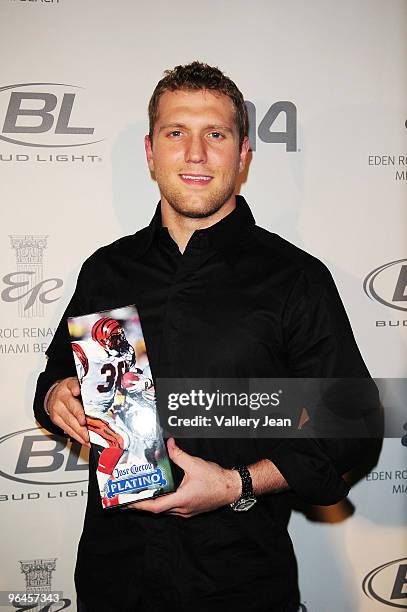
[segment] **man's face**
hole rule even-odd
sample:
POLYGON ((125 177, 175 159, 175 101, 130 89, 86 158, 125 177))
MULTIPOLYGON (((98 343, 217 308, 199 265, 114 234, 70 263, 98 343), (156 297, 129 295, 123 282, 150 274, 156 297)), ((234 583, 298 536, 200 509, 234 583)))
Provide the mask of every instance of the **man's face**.
POLYGON ((166 200, 171 207, 180 214, 187 217, 198 218, 206 217, 214 213, 233 197, 239 173, 243 170, 248 149, 248 138, 244 140, 241 150, 239 150, 239 135, 235 120, 235 114, 232 101, 224 94, 213 93, 207 90, 191 91, 165 92, 160 98, 156 123, 154 127, 153 144, 146 135, 145 144, 149 168, 155 175, 159 187, 162 200, 166 200))

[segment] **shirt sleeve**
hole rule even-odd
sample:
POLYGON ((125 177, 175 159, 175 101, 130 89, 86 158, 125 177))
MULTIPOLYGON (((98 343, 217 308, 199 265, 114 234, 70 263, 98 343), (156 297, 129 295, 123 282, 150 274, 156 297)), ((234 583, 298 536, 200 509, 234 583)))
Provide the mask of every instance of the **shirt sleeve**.
MULTIPOLYGON (((370 407, 379 405, 377 389, 369 374, 359 351, 346 313, 331 275, 322 263, 313 273, 303 271, 299 274, 286 304, 283 320, 283 329, 290 376, 300 378, 337 378, 368 379, 370 383, 370 407)), ((338 502, 348 494, 350 488, 341 476, 362 461, 365 455, 373 450, 378 441, 368 437, 358 438, 313 438, 304 436, 300 438, 281 439, 273 449, 271 459, 283 475, 291 488, 298 496, 309 504, 328 505, 338 502)), ((354 406, 344 406, 342 410, 353 410, 354 406)))
POLYGON ((67 320, 68 317, 77 315, 83 313, 83 307, 80 296, 81 292, 80 288, 82 282, 83 272, 81 271, 74 294, 65 311, 61 319, 54 336, 46 352, 47 361, 45 369, 38 377, 33 406, 35 418, 43 427, 52 433, 63 436, 65 436, 64 432, 58 426, 54 425, 45 409, 45 400, 48 392, 55 382, 72 376, 76 376, 76 371, 73 354, 71 347, 71 342, 68 331, 67 320))

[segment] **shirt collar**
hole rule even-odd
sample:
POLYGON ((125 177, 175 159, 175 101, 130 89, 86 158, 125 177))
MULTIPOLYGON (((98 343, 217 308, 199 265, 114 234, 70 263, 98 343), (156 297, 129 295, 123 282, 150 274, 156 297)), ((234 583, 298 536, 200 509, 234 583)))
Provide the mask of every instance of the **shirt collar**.
MULTIPOLYGON (((229 263, 233 264, 242 246, 247 235, 255 225, 255 220, 249 207, 243 196, 236 195, 236 208, 225 217, 215 224, 207 228, 195 231, 191 238, 191 245, 202 243, 214 248, 223 254, 229 263)), ((160 203, 158 203, 153 217, 149 225, 145 228, 136 233, 138 240, 138 252, 141 256, 148 251, 152 244, 154 239, 159 235, 162 228, 160 203)))

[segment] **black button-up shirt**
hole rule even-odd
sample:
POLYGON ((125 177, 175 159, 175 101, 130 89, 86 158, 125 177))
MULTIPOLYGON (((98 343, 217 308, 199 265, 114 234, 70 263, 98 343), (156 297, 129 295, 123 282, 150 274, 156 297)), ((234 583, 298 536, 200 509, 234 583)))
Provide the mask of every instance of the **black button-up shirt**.
MULTIPOLYGON (((194 232, 183 254, 162 225, 159 205, 149 227, 100 249, 85 262, 79 276, 77 288, 49 348, 46 370, 39 377, 34 407, 37 420, 50 431, 62 434, 44 413, 44 395, 55 380, 76 375, 65 318, 135 304, 139 311, 153 377, 197 378, 369 377, 330 273, 322 263, 276 235, 257 226, 245 200, 238 195, 236 209, 213 226, 194 232)), ((102 511, 91 458, 89 497, 84 529, 79 550, 76 578, 79 593, 91 610, 138 610, 137 603, 142 602, 151 610, 167 601, 175 603, 179 610, 219 610, 235 601, 251 610, 284 610, 290 598, 294 609, 298 598, 295 559, 286 529, 290 511, 290 494, 265 494, 249 512, 239 514, 226 507, 188 520, 133 511, 102 511)), ((252 463, 267 457, 275 463, 297 496, 312 504, 332 504, 347 495, 348 487, 340 476, 354 465, 368 441, 289 439, 254 440, 184 439, 178 443, 186 451, 226 467, 252 463)), ((183 476, 175 469, 176 481, 183 476)))

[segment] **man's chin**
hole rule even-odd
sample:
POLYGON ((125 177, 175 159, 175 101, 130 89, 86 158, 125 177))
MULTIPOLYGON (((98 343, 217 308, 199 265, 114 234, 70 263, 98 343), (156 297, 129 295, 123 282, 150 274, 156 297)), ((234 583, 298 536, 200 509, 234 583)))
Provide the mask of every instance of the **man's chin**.
POLYGON ((199 209, 190 209, 186 208, 182 209, 175 209, 178 213, 185 217, 193 219, 200 219, 209 217, 222 207, 220 205, 218 208, 205 210, 199 209))
POLYGON ((179 214, 187 218, 198 219, 208 218, 220 210, 233 194, 226 194, 222 197, 217 196, 207 199, 193 199, 195 198, 188 199, 183 197, 177 198, 179 197, 166 198, 171 207, 179 214))

